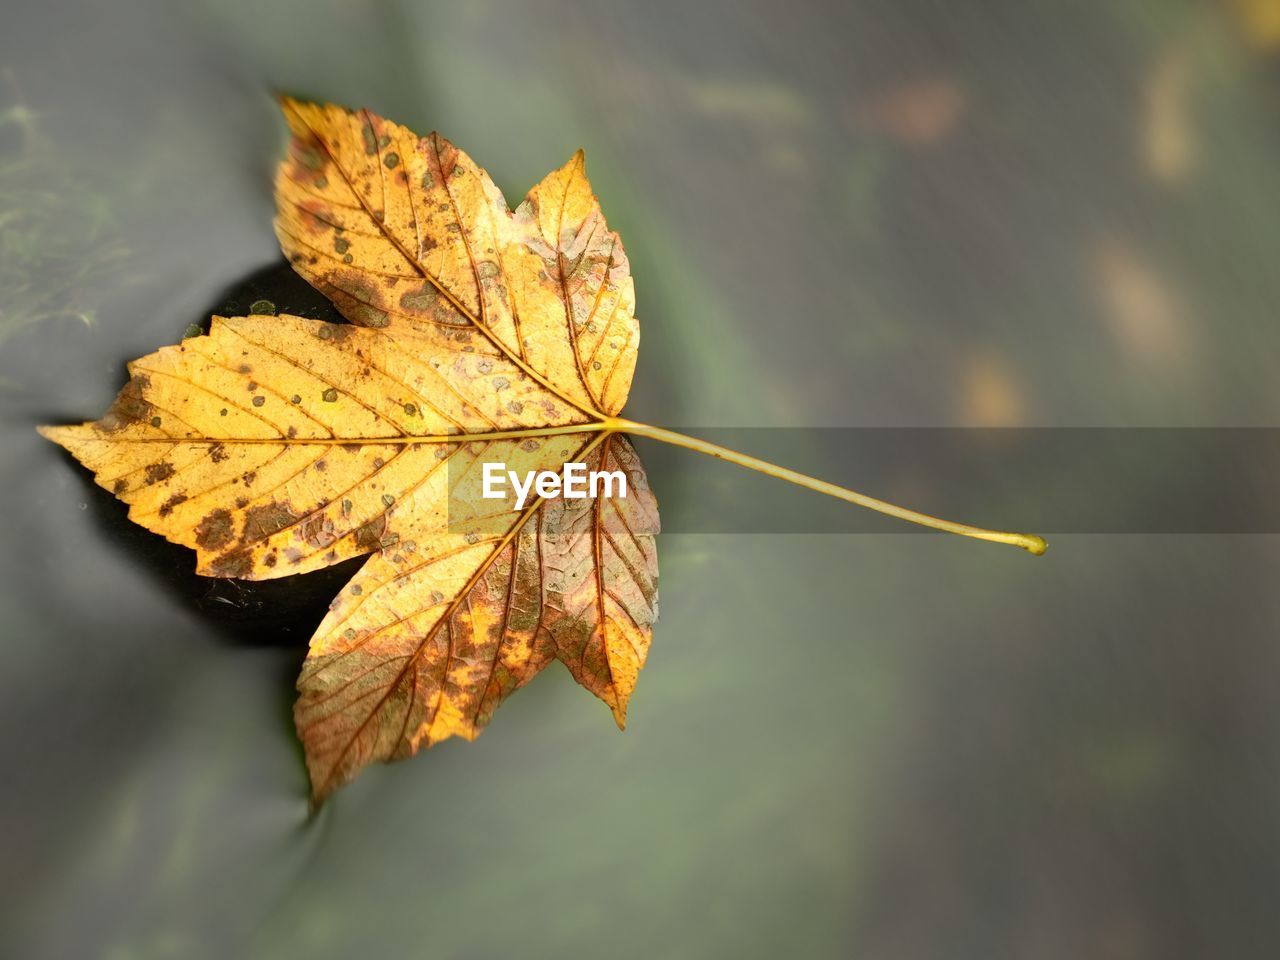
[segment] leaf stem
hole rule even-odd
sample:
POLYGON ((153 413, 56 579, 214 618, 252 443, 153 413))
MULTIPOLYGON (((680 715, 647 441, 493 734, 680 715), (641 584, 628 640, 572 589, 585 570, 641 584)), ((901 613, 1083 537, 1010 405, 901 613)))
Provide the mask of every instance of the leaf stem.
POLYGON ((942 531, 981 540, 1017 546, 1035 555, 1042 555, 1047 547, 1046 541, 1038 535, 1012 532, 996 531, 938 518, 889 503, 767 462, 709 442, 658 427, 618 418, 607 418, 605 424, 607 429, 642 436, 706 454, 827 495, 874 510, 883 514, 942 531))

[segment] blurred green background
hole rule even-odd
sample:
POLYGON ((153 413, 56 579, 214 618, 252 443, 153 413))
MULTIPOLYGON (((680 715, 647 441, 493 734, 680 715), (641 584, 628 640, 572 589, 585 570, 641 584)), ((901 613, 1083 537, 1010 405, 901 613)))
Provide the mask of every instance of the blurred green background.
MULTIPOLYGON (((270 229, 270 175, 284 139, 271 91, 368 106, 424 132, 437 127, 485 166, 512 200, 581 145, 610 223, 624 238, 635 275, 644 342, 628 416, 688 428, 833 426, 1276 426, 1280 340, 1280 7, 1271 1, 859 0, 844 3, 534 2, 9 3, 0 36, 0 711, 5 788, 0 793, 0 952, 13 957, 485 957, 1252 958, 1280 953, 1280 711, 1275 536, 1059 535, 1045 558, 940 536, 663 535, 661 622, 623 734, 601 705, 553 668, 503 708, 484 737, 366 773, 312 819, 289 715, 293 679, 333 578, 241 587, 195 581, 191 556, 123 523, 121 511, 31 427, 98 415, 124 381, 123 361, 178 339, 256 269, 280 260, 270 229)), ((1126 481, 1085 464, 1069 483, 1080 493, 1126 481)))

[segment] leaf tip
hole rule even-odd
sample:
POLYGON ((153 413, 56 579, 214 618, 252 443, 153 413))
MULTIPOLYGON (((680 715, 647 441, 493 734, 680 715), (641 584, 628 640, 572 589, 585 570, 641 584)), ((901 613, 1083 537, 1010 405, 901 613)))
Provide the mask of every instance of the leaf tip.
MULTIPOLYGON (((321 770, 319 761, 306 752, 307 746, 304 739, 304 750, 310 788, 308 806, 310 813, 314 816, 329 797, 333 793, 350 780, 351 776, 341 777, 333 766, 321 770)), ((299 736, 303 735, 300 729, 299 736)))
POLYGON ((286 113, 299 108, 304 102, 289 94, 281 90, 273 91, 273 98, 280 109, 286 113))
POLYGON ((334 789, 321 789, 313 787, 307 798, 307 817, 308 821, 313 821, 319 817, 323 812, 326 802, 334 789))
POLYGON ((275 91, 274 98, 294 137, 309 138, 314 136, 306 120, 307 108, 316 109, 317 105, 312 101, 295 97, 281 91, 275 91))
POLYGON ((42 437, 60 446, 67 447, 68 443, 68 435, 73 428, 65 426, 40 425, 35 428, 37 433, 42 437))

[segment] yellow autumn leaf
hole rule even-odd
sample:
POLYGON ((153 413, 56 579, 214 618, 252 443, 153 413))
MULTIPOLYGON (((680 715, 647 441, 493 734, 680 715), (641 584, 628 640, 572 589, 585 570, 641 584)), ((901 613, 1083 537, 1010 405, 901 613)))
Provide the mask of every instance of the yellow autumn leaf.
POLYGON ((555 659, 609 707, 620 727, 649 649, 657 609, 656 504, 627 432, 681 445, 868 507, 939 529, 1043 552, 1044 540, 939 520, 679 434, 621 418, 640 342, 628 262, 587 181, 581 152, 543 179, 513 212, 484 171, 440 135, 419 136, 371 113, 283 100, 293 138, 276 177, 277 235, 290 262, 352 322, 337 325, 291 316, 215 317, 208 332, 130 363, 131 379, 102 419, 77 426, 40 428, 94 472, 97 482, 128 503, 132 520, 195 551, 200 574, 260 580, 312 570, 359 555, 369 555, 312 637, 294 711, 317 803, 373 761, 403 758, 451 736, 475 737, 504 698, 555 659), (599 495, 574 499, 540 487, 528 501, 484 496, 486 463, 528 476, 576 465, 626 481, 599 495))

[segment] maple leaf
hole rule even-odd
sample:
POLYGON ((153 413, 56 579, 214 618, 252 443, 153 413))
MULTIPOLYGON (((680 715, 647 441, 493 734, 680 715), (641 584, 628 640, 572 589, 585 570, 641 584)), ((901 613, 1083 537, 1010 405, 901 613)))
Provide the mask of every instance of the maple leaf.
POLYGON ((657 610, 657 505, 627 432, 675 443, 915 522, 1043 552, 1039 537, 983 530, 922 515, 678 433, 621 419, 640 342, 628 261, 587 180, 581 151, 541 181, 513 212, 482 168, 438 134, 422 137, 369 112, 285 100, 281 102, 293 136, 276 181, 276 234, 294 269, 331 299, 350 324, 333 324, 286 315, 214 318, 208 332, 130 363, 131 378, 103 418, 76 426, 39 428, 93 471, 97 482, 128 504, 130 519, 196 552, 199 574, 256 580, 292 575, 368 554, 314 634, 299 679, 295 717, 317 803, 373 761, 403 758, 454 735, 474 739, 504 699, 556 659, 608 706, 620 728, 649 649, 657 610), (482 464, 495 462, 524 475, 576 463, 625 476, 627 492, 582 499, 536 495, 524 506, 481 496, 482 464))

